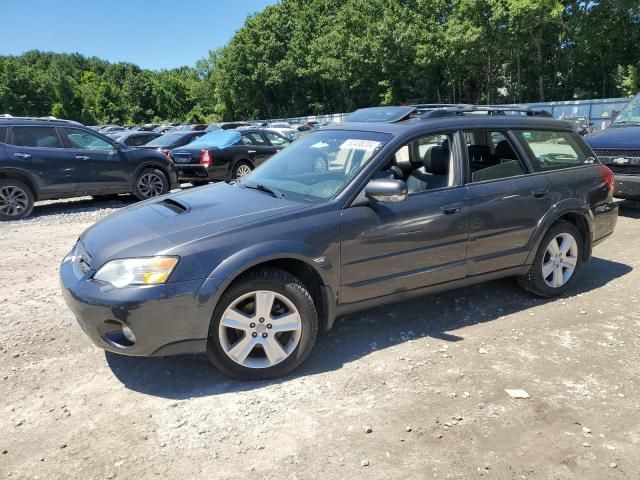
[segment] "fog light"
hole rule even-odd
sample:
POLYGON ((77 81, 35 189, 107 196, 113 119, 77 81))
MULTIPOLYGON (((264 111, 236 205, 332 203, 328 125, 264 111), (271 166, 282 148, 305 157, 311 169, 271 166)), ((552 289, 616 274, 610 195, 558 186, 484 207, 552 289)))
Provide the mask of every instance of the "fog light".
POLYGON ((122 325, 122 333, 127 340, 133 344, 135 344, 136 340, 136 338, 133 332, 128 326, 124 325, 122 325))

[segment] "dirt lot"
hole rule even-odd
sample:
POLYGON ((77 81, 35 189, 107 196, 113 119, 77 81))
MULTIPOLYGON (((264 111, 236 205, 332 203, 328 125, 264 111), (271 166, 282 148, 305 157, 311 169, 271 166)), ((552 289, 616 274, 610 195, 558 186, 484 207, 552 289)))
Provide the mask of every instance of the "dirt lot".
POLYGON ((222 378, 202 356, 148 359, 125 358, 102 352, 83 335, 59 294, 57 266, 82 230, 124 202, 75 201, 38 206, 33 219, 0 225, 0 478, 105 478, 354 479, 358 478, 633 479, 640 479, 640 209, 625 204, 614 237, 594 250, 595 258, 584 267, 574 290, 566 297, 552 302, 529 297, 509 279, 353 315, 338 321, 334 330, 320 339, 309 361, 297 374, 278 381, 243 383, 222 378), (511 399, 504 389, 525 389, 530 399, 511 399))

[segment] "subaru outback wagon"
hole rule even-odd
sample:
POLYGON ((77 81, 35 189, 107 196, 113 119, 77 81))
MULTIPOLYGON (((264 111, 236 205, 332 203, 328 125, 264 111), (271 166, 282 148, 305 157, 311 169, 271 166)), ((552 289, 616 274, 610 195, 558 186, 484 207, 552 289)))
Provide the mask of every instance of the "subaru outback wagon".
POLYGON ((343 124, 325 127, 298 140, 242 179, 181 192, 142 202, 112 215, 85 231, 63 262, 60 271, 64 297, 85 333, 100 347, 120 354, 150 356, 205 352, 213 364, 225 374, 250 380, 287 374, 300 365, 310 353, 319 331, 330 330, 337 316, 358 310, 503 277, 515 277, 525 289, 539 296, 559 296, 576 281, 581 264, 591 257, 592 247, 612 234, 617 220, 617 206, 612 200, 613 176, 568 123, 551 119, 540 112, 492 107, 424 106, 382 107, 357 111, 343 124), (326 153, 329 168, 301 170, 299 161, 320 148, 326 153))
POLYGON ((123 193, 131 193, 141 200, 164 194, 177 186, 177 172, 172 162, 159 152, 129 147, 76 122, 63 120, 10 117, 0 117, 0 220, 18 220, 31 214, 35 201, 57 199, 90 195, 99 196, 123 193))

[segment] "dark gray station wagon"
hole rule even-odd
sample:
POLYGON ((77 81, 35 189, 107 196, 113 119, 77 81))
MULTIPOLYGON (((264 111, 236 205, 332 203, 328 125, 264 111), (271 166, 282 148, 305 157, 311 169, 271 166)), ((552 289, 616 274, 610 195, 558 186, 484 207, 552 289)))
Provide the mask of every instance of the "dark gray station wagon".
POLYGON ((613 177, 568 123, 553 120, 540 112, 494 107, 420 105, 409 107, 382 107, 357 111, 343 124, 326 127, 299 140, 242 179, 155 198, 120 211, 86 230, 60 266, 64 297, 86 333, 100 348, 128 355, 157 356, 206 352, 214 365, 227 375, 249 379, 266 378, 286 374, 300 365, 310 353, 319 331, 329 329, 338 315, 383 304, 502 277, 515 277, 526 290, 541 296, 561 295, 576 280, 581 264, 590 258, 592 247, 612 234, 617 220, 617 205, 612 201, 613 177), (304 160, 321 152, 329 167, 320 171, 304 160))

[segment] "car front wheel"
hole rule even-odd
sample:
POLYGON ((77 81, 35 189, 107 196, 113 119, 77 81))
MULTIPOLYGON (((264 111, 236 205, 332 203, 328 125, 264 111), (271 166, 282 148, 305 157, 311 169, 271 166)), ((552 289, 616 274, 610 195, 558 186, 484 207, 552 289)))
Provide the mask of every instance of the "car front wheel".
POLYGON ((15 220, 24 218, 31 214, 34 206, 34 196, 32 190, 25 184, 17 180, 9 179, 7 180, 0 180, 0 221, 15 220))
POLYGON ((576 273, 581 263, 582 253, 582 237, 579 230, 572 224, 564 220, 553 225, 543 238, 533 263, 528 273, 519 279, 520 285, 526 290, 536 295, 544 297, 551 297, 561 295, 568 289, 575 278, 576 273))
POLYGON ((264 269, 239 277, 223 295, 214 312, 209 332, 207 351, 210 360, 224 375, 249 380, 265 379, 285 375, 299 366, 309 355, 316 339, 318 328, 317 312, 312 298, 304 284, 291 274, 279 269, 264 269))
POLYGON ((168 193, 170 189, 166 175, 160 170, 152 168, 148 168, 141 171, 136 179, 134 187, 134 195, 140 200, 144 200, 168 193))

